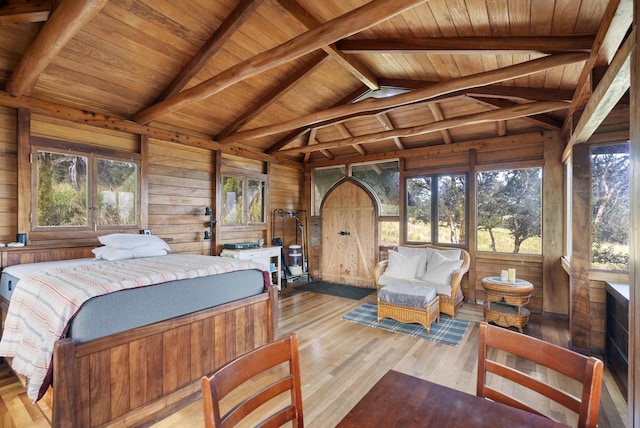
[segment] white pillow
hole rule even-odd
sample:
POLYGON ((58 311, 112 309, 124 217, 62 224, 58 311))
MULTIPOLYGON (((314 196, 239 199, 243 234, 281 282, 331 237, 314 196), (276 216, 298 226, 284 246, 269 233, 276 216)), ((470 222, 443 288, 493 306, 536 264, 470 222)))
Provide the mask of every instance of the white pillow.
POLYGON ((450 285, 453 272, 457 270, 462 266, 463 260, 449 260, 444 256, 435 251, 431 254, 429 262, 427 265, 427 270, 422 279, 425 281, 443 285, 450 285))
POLYGON ((389 250, 389 255, 388 264, 384 274, 386 276, 402 279, 415 279, 417 270, 421 259, 420 255, 414 256, 409 256, 403 255, 393 250, 389 250))
POLYGON ((425 248, 418 248, 398 246, 398 252, 403 255, 408 256, 419 256, 420 260, 418 264, 416 273, 415 277, 421 279, 426 272, 427 268, 427 259, 428 253, 425 248))
POLYGON ((154 235, 134 234, 117 233, 115 234, 105 235, 98 238, 101 244, 114 248, 129 249, 144 247, 146 249, 162 249, 170 252, 170 248, 166 242, 160 238, 154 235))
POLYGON ((104 246, 93 249, 92 252, 96 257, 96 259, 101 259, 109 261, 125 260, 126 259, 147 257, 156 256, 162 256, 167 254, 167 251, 163 249, 126 249, 104 246))
POLYGON ((431 259, 433 254, 437 254, 442 256, 448 260, 453 261, 460 260, 461 254, 461 249, 440 250, 442 249, 427 248, 427 265, 431 259))

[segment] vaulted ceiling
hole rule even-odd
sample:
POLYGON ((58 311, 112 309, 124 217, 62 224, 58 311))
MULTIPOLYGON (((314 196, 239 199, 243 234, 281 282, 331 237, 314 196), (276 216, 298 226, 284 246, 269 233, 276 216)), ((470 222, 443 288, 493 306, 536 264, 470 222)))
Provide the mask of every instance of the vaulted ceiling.
POLYGON ((313 162, 526 133, 554 129, 569 135, 577 115, 585 106, 597 79, 611 62, 631 24, 631 0, 241 0, 65 0, 55 1, 5 0, 0 3, 0 97, 4 105, 31 105, 60 116, 65 108, 84 112, 84 121, 156 135, 167 131, 211 142, 211 146, 313 162))

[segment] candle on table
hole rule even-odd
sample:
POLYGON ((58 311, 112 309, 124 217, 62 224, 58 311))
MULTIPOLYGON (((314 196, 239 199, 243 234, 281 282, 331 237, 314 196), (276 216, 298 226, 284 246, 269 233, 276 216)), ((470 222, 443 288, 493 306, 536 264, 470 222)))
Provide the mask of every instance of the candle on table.
POLYGON ((508 270, 501 270, 501 280, 503 281, 507 281, 508 279, 508 270))
POLYGON ((508 271, 508 281, 511 282, 515 282, 516 278, 516 272, 515 268, 510 268, 508 271))

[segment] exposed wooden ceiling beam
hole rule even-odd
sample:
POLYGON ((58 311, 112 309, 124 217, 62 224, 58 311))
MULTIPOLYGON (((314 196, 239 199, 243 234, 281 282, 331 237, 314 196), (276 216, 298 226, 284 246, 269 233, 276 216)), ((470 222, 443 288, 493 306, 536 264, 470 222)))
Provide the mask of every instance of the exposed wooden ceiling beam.
MULTIPOLYGON (((429 107, 436 121, 440 121, 444 120, 444 116, 438 104, 439 103, 429 103, 429 107)), ((440 132, 446 145, 449 144, 453 141, 449 130, 442 130, 440 132)))
MULTIPOLYGON (((395 129, 389 118, 387 114, 381 113, 376 115, 377 119, 388 132, 395 129)), ((400 137, 395 136, 391 138, 398 149, 401 150, 405 148, 400 138, 400 137)))
MULTIPOLYGON (((348 57, 337 49, 335 45, 331 44, 321 48, 346 70, 371 89, 379 89, 376 75, 370 70, 355 57, 348 57)), ((310 30, 318 27, 322 24, 317 20, 295 0, 278 0, 279 4, 296 19, 310 30)))
POLYGON ((0 4, 0 26, 19 24, 25 23, 44 22, 49 18, 53 7, 51 0, 44 0, 37 2, 26 0, 14 0, 7 2, 5 1, 0 4))
POLYGON ((488 98, 497 98, 517 100, 557 101, 571 101, 573 93, 571 90, 561 89, 536 88, 528 87, 503 86, 497 85, 491 85, 483 87, 473 88, 466 91, 467 96, 482 96, 488 98))
MULTIPOLYGON (((305 133, 310 132, 311 127, 301 127, 303 128, 296 129, 290 132, 282 138, 265 150, 265 153, 272 154, 276 152, 280 149, 284 147, 288 144, 295 139, 300 137, 304 135, 305 133)), ((332 107, 349 104, 366 92, 368 90, 365 88, 358 88, 336 103, 332 107)))
MULTIPOLYGON (((310 130, 308 138, 307 145, 311 145, 316 143, 316 138, 317 130, 318 129, 314 128, 310 130)), ((312 152, 308 152, 304 154, 303 163, 307 163, 309 160, 312 152)))
POLYGON ((27 94, 33 89, 38 78, 44 70, 73 37, 104 7, 108 0, 78 0, 76 1, 62 1, 48 20, 43 26, 36 38, 27 49, 6 84, 6 91, 13 96, 19 96, 27 94))
POLYGON ((274 48, 259 54, 240 63, 193 87, 189 88, 139 112, 134 117, 137 122, 144 124, 172 111, 178 110, 188 105, 205 99, 236 83, 291 61, 343 38, 361 31, 393 17, 427 0, 375 0, 321 25, 305 33, 274 48))
MULTIPOLYGON (((310 145, 317 144, 316 136, 317 134, 317 129, 315 128, 313 129, 311 129, 311 130, 307 144, 310 145)), ((320 149, 319 151, 328 159, 330 160, 336 158, 326 149, 320 149)), ((309 159, 310 158, 311 152, 307 152, 309 153, 305 153, 304 160, 305 164, 309 159)))
MULTIPOLYGON (((509 86, 505 86, 498 84, 466 89, 466 94, 471 96, 478 95, 489 97, 503 98, 508 99, 530 100, 571 101, 573 94, 573 90, 509 86)), ((420 89, 440 82, 403 79, 399 79, 379 78, 380 86, 410 89, 420 89)))
MULTIPOLYGON (((552 130, 560 130, 562 126, 562 122, 548 115, 541 114, 539 115, 533 115, 522 118, 523 119, 531 122, 536 125, 552 130)), ((502 99, 478 97, 469 97, 482 105, 492 108, 503 108, 518 104, 511 101, 502 99)))
POLYGON ((328 56, 322 52, 314 54, 313 58, 302 67, 297 70, 278 85, 257 100, 253 108, 249 109, 226 127, 214 138, 219 141, 232 134, 249 122, 293 88, 299 82, 315 70, 327 60, 328 56))
MULTIPOLYGON (((471 149, 481 150, 490 147, 499 148, 503 150, 510 150, 530 144, 539 144, 545 141, 553 141, 557 132, 549 131, 534 132, 501 137, 494 136, 486 138, 471 138, 467 140, 458 141, 454 144, 448 145, 440 144, 423 146, 401 150, 392 150, 375 153, 370 153, 366 156, 359 157, 357 162, 376 162, 392 160, 396 160, 399 158, 407 158, 429 157, 456 154, 467 154, 471 149)), ((313 162, 313 167, 323 167, 334 166, 338 167, 345 164, 345 158, 337 158, 332 161, 326 160, 318 160, 313 162)), ((286 156, 276 156, 277 159, 289 159, 292 157, 286 156)), ((517 162, 521 166, 531 161, 517 162)))
POLYGON ((327 110, 306 115, 286 121, 245 131, 241 131, 226 138, 224 142, 228 143, 242 141, 288 131, 293 129, 307 127, 324 121, 339 120, 346 117, 364 112, 381 111, 395 107, 427 100, 447 94, 470 89, 475 87, 489 85, 503 81, 522 77, 556 67, 578 62, 587 59, 588 55, 580 53, 571 53, 549 56, 502 68, 479 73, 436 84, 392 97, 376 99, 371 98, 352 104, 344 106, 338 106, 327 110))
POLYGON ((505 120, 501 120, 496 122, 497 134, 501 137, 506 136, 507 132, 507 121, 505 120))
POLYGON ((574 145, 586 142, 596 130, 629 88, 631 79, 630 73, 631 67, 631 54, 633 50, 635 41, 635 28, 623 45, 618 51, 589 99, 563 154, 563 160, 567 157, 571 151, 574 145))
POLYGON ((498 37, 458 37, 383 39, 360 39, 342 40, 336 43, 337 48, 344 53, 356 54, 369 53, 417 53, 440 54, 469 53, 494 53, 498 50, 502 53, 541 53, 590 52, 594 39, 594 35, 581 35, 577 36, 520 36, 498 37))
MULTIPOLYGON (((353 136, 351 133, 344 124, 345 123, 336 123, 335 126, 338 131, 343 138, 349 138, 353 136)), ((360 145, 356 144, 352 146, 359 154, 363 156, 367 154, 366 150, 360 145)))
POLYGON ((156 102, 163 100, 177 93, 184 88, 187 84, 206 64, 231 37, 246 20, 256 10, 263 0, 241 0, 238 5, 212 35, 200 49, 174 78, 158 98, 156 102))
POLYGON ((366 144, 396 137, 407 137, 416 136, 451 128, 476 125, 476 124, 506 120, 568 108, 568 103, 549 101, 540 101, 522 105, 516 105, 502 109, 451 118, 445 120, 424 125, 407 128, 401 128, 369 134, 317 144, 313 146, 300 147, 281 150, 278 154, 285 155, 303 154, 309 151, 333 148, 356 144, 366 144))
POLYGON ((613 56, 624 39, 632 23, 634 0, 610 0, 606 9, 599 28, 596 35, 590 55, 582 70, 575 88, 574 94, 571 106, 567 113, 563 128, 563 135, 568 138, 571 133, 573 125, 573 116, 575 112, 582 108, 587 96, 591 91, 588 86, 591 73, 594 67, 605 65, 609 64, 613 56))
POLYGON ((146 135, 150 137, 187 146, 212 150, 218 150, 223 153, 250 159, 282 164, 294 168, 300 168, 299 162, 281 158, 275 158, 265 153, 249 150, 245 148, 224 146, 215 141, 205 138, 200 135, 176 131, 148 125, 141 125, 125 118, 83 110, 27 96, 16 97, 0 90, 0 106, 17 109, 22 108, 27 109, 34 113, 79 124, 133 134, 146 135))

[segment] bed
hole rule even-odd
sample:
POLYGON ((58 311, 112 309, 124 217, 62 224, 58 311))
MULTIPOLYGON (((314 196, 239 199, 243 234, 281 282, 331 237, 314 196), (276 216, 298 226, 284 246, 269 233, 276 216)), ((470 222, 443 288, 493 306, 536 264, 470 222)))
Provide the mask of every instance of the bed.
MULTIPOLYGON (((233 259, 204 256, 187 256, 210 260, 219 259, 224 263, 242 263, 241 269, 211 275, 207 272, 199 276, 143 285, 90 298, 80 306, 53 345, 51 365, 38 392, 41 402, 52 409, 52 425, 80 427, 118 425, 132 426, 147 425, 196 399, 199 393, 198 379, 204 374, 210 373, 236 357, 275 338, 277 288, 269 286, 269 276, 252 263, 233 259), (217 293, 205 293, 215 286, 217 293)), ((21 265, 14 268, 5 268, 0 283, 0 305, 3 335, 9 338, 12 332, 7 314, 10 303, 28 282, 44 274, 37 265, 21 265)), ((91 258, 48 264, 46 272, 90 271, 97 262, 91 258)), ((164 260, 182 256, 170 255, 157 258, 164 260)), ((154 258, 148 257, 145 262, 153 264, 154 258)))

